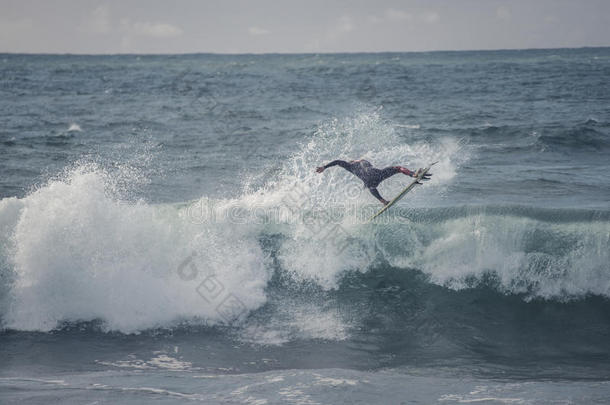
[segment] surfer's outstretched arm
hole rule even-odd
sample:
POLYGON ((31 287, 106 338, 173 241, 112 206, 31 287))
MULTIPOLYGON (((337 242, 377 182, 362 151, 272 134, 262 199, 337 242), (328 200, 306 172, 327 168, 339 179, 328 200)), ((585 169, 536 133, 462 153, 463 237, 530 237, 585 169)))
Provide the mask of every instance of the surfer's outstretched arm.
POLYGON ((381 197, 381 196, 376 188, 369 188, 369 190, 373 196, 379 200, 382 204, 387 205, 389 202, 381 197))
POLYGON ((347 162, 342 160, 335 160, 323 166, 318 167, 316 168, 316 172, 320 173, 324 171, 326 169, 330 167, 338 165, 338 166, 342 167, 347 170, 350 166, 350 163, 347 162))

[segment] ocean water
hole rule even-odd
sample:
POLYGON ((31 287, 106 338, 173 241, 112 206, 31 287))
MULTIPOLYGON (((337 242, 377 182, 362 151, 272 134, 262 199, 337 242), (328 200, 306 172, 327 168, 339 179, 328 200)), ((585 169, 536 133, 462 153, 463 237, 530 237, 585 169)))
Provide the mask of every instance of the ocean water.
MULTIPOLYGON (((0 55, 0 403, 203 403, 243 404, 434 403, 589 404, 610 402, 610 48, 511 51, 297 55, 214 55, 140 56, 0 55), (377 166, 401 165, 414 169, 435 161, 432 180, 414 190, 373 224, 366 219, 381 207, 356 178, 336 167, 317 175, 315 167, 334 159, 366 158, 377 166)), ((380 185, 381 196, 392 199, 410 180, 398 174, 380 185)))

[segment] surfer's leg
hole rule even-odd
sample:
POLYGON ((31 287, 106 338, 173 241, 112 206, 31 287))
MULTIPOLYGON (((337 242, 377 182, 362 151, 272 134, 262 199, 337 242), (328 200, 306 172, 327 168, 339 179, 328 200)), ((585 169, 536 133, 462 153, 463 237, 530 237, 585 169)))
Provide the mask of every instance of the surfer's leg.
POLYGON ((382 204, 387 205, 389 202, 381 197, 381 196, 376 188, 370 187, 369 190, 373 196, 379 200, 382 204))
POLYGON ((382 173, 385 175, 384 180, 389 177, 395 174, 400 173, 413 177, 414 172, 413 172, 408 169, 401 166, 394 166, 390 167, 387 167, 382 170, 382 173))
MULTIPOLYGON (((394 169, 395 171, 394 173, 390 174, 386 178, 394 174, 399 172, 413 178, 417 178, 420 173, 420 169, 419 169, 415 172, 401 166, 396 166, 394 167, 389 167, 385 169, 383 169, 384 173, 387 170, 389 174, 392 171, 388 169, 394 169)), ((422 180, 429 180, 431 173, 427 173, 423 176, 422 180)))
POLYGON ((401 166, 390 166, 392 167, 387 167, 379 171, 378 178, 379 178, 379 182, 383 181, 388 178, 400 172, 401 172, 400 167, 401 166))

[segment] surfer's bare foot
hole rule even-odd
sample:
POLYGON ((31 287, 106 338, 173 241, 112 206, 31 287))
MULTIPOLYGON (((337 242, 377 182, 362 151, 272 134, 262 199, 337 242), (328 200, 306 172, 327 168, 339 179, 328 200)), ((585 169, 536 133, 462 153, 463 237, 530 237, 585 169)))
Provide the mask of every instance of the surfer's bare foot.
POLYGON ((379 201, 381 201, 381 202, 384 206, 390 203, 389 202, 389 201, 383 199, 379 201))
MULTIPOLYGON (((421 174, 424 169, 420 168, 415 171, 412 176, 414 178, 418 178, 421 174)), ((426 173, 422 176, 421 180, 429 180, 432 175, 431 173, 426 173)))
POLYGON ((322 173, 325 169, 325 167, 321 166, 322 167, 317 167, 316 170, 317 173, 322 173))

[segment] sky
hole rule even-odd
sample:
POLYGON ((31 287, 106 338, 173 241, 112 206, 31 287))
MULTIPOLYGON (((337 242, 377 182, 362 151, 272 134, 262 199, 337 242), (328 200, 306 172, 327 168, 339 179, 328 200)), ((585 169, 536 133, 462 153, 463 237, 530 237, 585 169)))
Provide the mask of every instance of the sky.
POLYGON ((287 0, 281 1, 257 0, 104 0, 0 0, 0 52, 102 54, 129 53, 278 53, 367 52, 550 48, 594 46, 610 46, 610 0, 380 0, 372 1, 352 0, 287 0))

